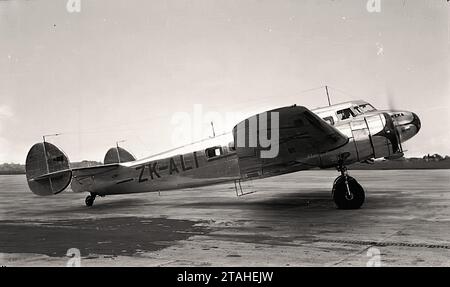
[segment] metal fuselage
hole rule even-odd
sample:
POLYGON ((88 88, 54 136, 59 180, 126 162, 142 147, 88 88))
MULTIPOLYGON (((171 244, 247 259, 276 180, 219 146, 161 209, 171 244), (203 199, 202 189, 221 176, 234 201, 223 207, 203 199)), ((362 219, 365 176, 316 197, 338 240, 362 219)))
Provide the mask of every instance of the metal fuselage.
POLYGON ((336 149, 318 153, 304 153, 301 146, 280 145, 279 155, 275 158, 262 160, 252 165, 252 160, 240 157, 236 149, 228 145, 214 146, 218 153, 212 155, 205 149, 190 152, 169 157, 121 163, 119 167, 113 166, 100 174, 90 175, 81 170, 74 170, 71 187, 74 192, 89 192, 98 195, 150 192, 197 187, 241 180, 249 180, 273 176, 315 168, 326 168, 338 166, 342 154, 347 154, 344 164, 348 164, 365 161, 370 159, 388 157, 397 157, 403 155, 401 143, 409 139, 420 130, 420 120, 414 113, 405 111, 400 112, 358 108, 369 104, 363 101, 355 101, 312 110, 312 112, 325 120, 349 139, 336 149), (348 108, 352 111, 349 117, 343 114, 348 108))

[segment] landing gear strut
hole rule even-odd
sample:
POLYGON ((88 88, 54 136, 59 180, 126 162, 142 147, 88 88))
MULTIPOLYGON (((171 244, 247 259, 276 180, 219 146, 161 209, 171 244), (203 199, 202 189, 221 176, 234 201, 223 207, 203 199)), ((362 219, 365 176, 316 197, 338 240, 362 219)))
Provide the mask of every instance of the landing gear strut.
POLYGON ((96 195, 91 193, 91 194, 86 197, 85 202, 86 206, 90 207, 91 206, 92 206, 95 200, 96 196, 96 195))
POLYGON ((352 177, 348 175, 347 169, 342 160, 338 166, 337 165, 337 170, 342 174, 337 177, 333 184, 332 195, 334 201, 336 205, 339 209, 357 209, 361 207, 364 202, 365 198, 365 194, 364 190, 360 184, 352 177))

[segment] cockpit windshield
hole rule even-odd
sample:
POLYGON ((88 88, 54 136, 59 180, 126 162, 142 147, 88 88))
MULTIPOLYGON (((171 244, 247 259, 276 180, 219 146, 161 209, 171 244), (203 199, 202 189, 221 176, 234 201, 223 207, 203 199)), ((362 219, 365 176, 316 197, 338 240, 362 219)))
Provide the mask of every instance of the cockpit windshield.
POLYGON ((355 117, 356 116, 354 112, 349 108, 345 108, 347 109, 343 109, 336 112, 338 113, 336 113, 339 120, 343 120, 347 119, 351 117, 355 117))
POLYGON ((358 111, 360 113, 364 113, 376 110, 373 106, 367 103, 366 104, 362 104, 357 106, 354 106, 354 109, 358 111))

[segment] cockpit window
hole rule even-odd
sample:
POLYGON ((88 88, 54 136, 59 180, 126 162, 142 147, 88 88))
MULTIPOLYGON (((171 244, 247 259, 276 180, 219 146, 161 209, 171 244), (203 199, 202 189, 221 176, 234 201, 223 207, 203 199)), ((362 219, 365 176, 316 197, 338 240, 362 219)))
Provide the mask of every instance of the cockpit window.
POLYGON ((352 110, 356 115, 360 115, 364 113, 358 106, 354 106, 353 105, 352 110))
POLYGON ((354 108, 362 113, 364 113, 376 110, 373 106, 367 103, 368 104, 363 104, 358 106, 354 106, 356 107, 354 108))
POLYGON ((362 109, 360 108, 358 107, 360 106, 355 106, 353 107, 355 111, 359 114, 363 114, 364 113, 362 109))
POLYGON ((354 112, 349 108, 345 108, 347 109, 344 109, 337 111, 337 116, 339 120, 343 120, 347 119, 351 117, 355 117, 356 116, 354 112))

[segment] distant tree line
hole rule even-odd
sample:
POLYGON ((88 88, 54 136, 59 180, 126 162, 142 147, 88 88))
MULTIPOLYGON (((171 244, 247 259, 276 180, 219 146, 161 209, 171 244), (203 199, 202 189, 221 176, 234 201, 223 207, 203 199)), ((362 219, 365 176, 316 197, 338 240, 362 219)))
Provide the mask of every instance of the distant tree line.
POLYGON ((449 160, 450 158, 447 154, 445 157, 438 154, 435 154, 431 155, 430 154, 423 156, 423 158, 422 159, 426 161, 438 161, 449 160))
POLYGON ((25 174, 25 166, 20 164, 10 163, 2 163, 4 164, 0 164, 0 174, 25 174))
POLYGON ((392 160, 388 160, 384 159, 380 160, 376 160, 373 164, 359 163, 354 164, 350 165, 350 169, 377 170, 384 169, 388 170, 407 169, 450 169, 450 156, 442 156, 438 154, 434 154, 432 155, 428 154, 420 158, 416 157, 408 158, 403 157, 398 159, 392 160))
MULTIPOLYGON (((350 165, 349 169, 362 169, 366 170, 368 169, 372 170, 381 169, 450 169, 450 158, 448 155, 444 156, 437 154, 428 154, 420 158, 407 158, 403 157, 395 160, 376 160, 373 164, 361 163, 357 163, 350 165)), ((0 175, 17 174, 25 174, 25 166, 21 164, 11 163, 0 164, 0 175)), ((93 166, 102 165, 102 162, 84 160, 83 161, 70 163, 71 168, 89 167, 93 166)))

